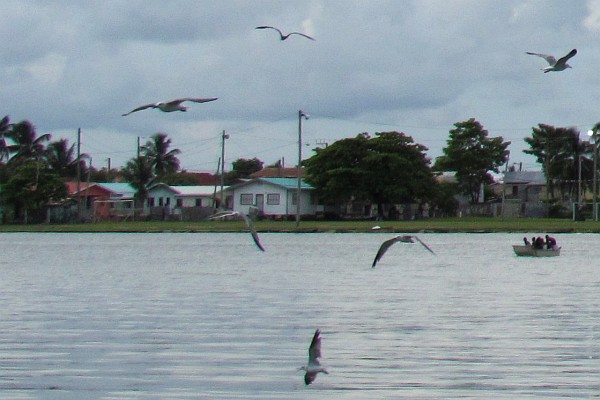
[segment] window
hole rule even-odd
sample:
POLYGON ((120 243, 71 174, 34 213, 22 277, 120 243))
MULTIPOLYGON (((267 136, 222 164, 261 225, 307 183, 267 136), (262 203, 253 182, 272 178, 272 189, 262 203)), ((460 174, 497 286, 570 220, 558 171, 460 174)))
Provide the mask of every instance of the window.
POLYGON ((297 205, 297 192, 293 192, 292 195, 291 201, 292 205, 297 205))
POLYGON ((513 186, 512 187, 512 194, 513 196, 517 196, 519 191, 518 192, 518 187, 519 186, 515 185, 513 186))
POLYGON ((168 206, 170 205, 170 197, 167 197, 166 200, 165 205, 168 206))
POLYGON ((270 205, 279 205, 280 203, 280 194, 278 193, 270 193, 272 194, 267 194, 267 204, 270 205))
POLYGON ((243 205, 253 205, 253 194, 251 193, 247 194, 240 194, 240 204, 243 205))
POLYGON ((163 200, 163 198, 161 197, 159 197, 158 202, 159 206, 163 207, 162 206, 164 205, 163 200))
POLYGON ((202 205, 202 199, 200 198, 196 198, 195 201, 195 206, 197 207, 201 207, 202 205))
POLYGON ((148 200, 148 206, 150 207, 154 207, 155 205, 155 198, 153 197, 149 197, 148 200))
POLYGON ((179 198, 177 199, 176 200, 176 207, 182 207, 183 205, 183 199, 179 198))

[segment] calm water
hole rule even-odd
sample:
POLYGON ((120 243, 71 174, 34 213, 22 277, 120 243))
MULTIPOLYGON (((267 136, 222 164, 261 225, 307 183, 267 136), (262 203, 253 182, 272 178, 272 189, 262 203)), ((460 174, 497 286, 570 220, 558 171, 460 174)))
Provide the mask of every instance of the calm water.
POLYGON ((395 244, 374 270, 369 266, 380 243, 393 235, 381 233, 353 234, 261 234, 266 253, 258 252, 248 234, 0 234, 0 399, 325 399, 578 398, 600 398, 600 235, 555 235, 564 252, 559 258, 531 259, 514 257, 510 244, 520 242, 522 234, 419 234, 438 254, 433 256, 418 244, 395 244), (305 364, 308 344, 316 327, 323 330, 323 361, 331 375, 321 375, 307 388, 297 367, 305 364))

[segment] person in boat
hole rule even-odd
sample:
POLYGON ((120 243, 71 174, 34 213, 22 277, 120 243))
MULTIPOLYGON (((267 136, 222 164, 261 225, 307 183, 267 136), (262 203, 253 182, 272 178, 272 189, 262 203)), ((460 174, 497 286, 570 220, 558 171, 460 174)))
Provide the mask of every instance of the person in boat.
POLYGON ((548 235, 545 236, 546 240, 546 248, 549 249, 555 249, 557 245, 555 238, 551 237, 548 235))
POLYGON ((539 249, 543 249, 545 244, 545 242, 543 238, 542 237, 538 237, 535 239, 535 243, 534 248, 539 249))
POLYGON ((528 237, 524 237, 523 240, 525 245, 530 246, 531 244, 527 238, 528 237))

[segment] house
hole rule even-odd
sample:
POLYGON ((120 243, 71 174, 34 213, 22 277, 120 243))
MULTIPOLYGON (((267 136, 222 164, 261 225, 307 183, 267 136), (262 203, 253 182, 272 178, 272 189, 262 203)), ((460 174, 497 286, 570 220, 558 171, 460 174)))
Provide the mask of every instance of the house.
POLYGON ((134 200, 135 190, 129 183, 105 183, 73 182, 65 182, 70 198, 81 201, 79 207, 75 202, 77 210, 81 213, 79 219, 84 220, 91 220, 126 219, 134 216, 134 200))
POLYGON ((546 196, 546 179, 543 171, 505 171, 502 185, 503 205, 502 215, 506 217, 542 217, 547 215, 546 207, 542 201, 546 196))
MULTIPOLYGON (((250 206, 258 207, 259 212, 263 215, 276 218, 295 216, 297 212, 297 204, 296 200, 298 187, 298 182, 296 178, 255 178, 229 187, 227 191, 231 198, 231 208, 235 211, 244 213, 248 213, 250 206)), ((311 185, 301 180, 300 215, 309 216, 315 216, 323 211, 323 207, 318 204, 314 189, 311 185)))
MULTIPOLYGON (((212 185, 180 186, 172 186, 162 183, 151 186, 148 190, 148 195, 144 209, 145 214, 149 215, 155 219, 162 219, 173 218, 183 220, 196 220, 203 219, 214 212, 214 210, 220 199, 220 192, 216 192, 216 187, 212 185)), ((223 193, 225 194, 227 187, 224 187, 223 193)))

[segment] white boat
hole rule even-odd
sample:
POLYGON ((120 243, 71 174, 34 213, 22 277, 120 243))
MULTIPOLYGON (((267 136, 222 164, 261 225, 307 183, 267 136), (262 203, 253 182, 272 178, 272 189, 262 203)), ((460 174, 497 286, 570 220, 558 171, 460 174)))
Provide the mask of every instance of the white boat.
POLYGON ((529 245, 513 245, 513 249, 516 255, 519 256, 542 257, 554 257, 560 255, 561 247, 557 247, 553 249, 546 249, 548 248, 540 249, 536 249, 529 245))

